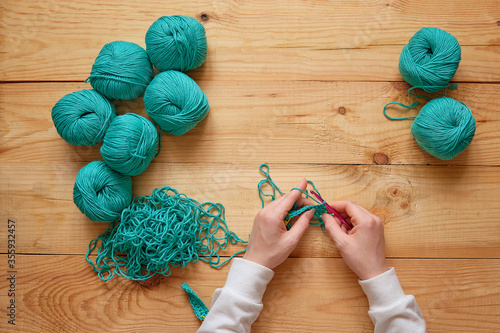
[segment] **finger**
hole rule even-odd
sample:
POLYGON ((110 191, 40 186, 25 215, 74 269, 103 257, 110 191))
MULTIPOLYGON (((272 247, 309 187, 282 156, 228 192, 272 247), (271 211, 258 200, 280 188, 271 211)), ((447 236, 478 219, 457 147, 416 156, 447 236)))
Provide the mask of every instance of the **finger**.
POLYGON ((305 212, 301 214, 288 233, 290 236, 288 237, 293 237, 295 243, 297 243, 303 235, 305 231, 308 227, 311 219, 313 217, 316 210, 315 209, 311 209, 311 210, 305 212))
MULTIPOLYGON (((284 196, 280 203, 280 208, 287 211, 290 210, 294 203, 301 197, 302 193, 302 192, 296 189, 295 189, 290 192, 284 196)), ((307 185, 307 183, 306 179, 302 179, 296 187, 296 188, 300 188, 303 192, 304 191, 307 185)))
POLYGON ((357 205, 351 201, 339 201, 331 203, 333 204, 330 205, 336 210, 344 217, 351 217, 351 222, 357 219, 352 219, 354 217, 360 217, 366 213, 363 209, 363 208, 357 205), (347 216, 344 216, 344 214, 347 214, 347 216))
POLYGON ((301 197, 296 201, 298 209, 306 206, 315 205, 315 204, 312 200, 302 197, 301 197))
POLYGON ((347 230, 341 228, 342 223, 337 219, 328 214, 323 214, 322 217, 325 224, 325 228, 334 242, 338 244, 346 239, 347 235, 345 230, 347 230))
POLYGON ((267 205, 268 207, 271 206, 271 207, 276 205, 283 199, 283 195, 279 194, 281 193, 276 193, 276 195, 280 195, 279 197, 273 200, 267 205))

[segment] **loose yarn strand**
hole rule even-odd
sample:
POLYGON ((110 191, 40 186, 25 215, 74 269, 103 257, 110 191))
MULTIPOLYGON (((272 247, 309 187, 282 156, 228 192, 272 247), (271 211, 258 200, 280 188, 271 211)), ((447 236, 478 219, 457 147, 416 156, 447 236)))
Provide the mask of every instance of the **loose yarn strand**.
POLYGON ((409 109, 411 109, 415 107, 420 103, 418 101, 408 105, 407 105, 397 102, 390 102, 385 105, 383 109, 384 116, 385 115, 388 119, 395 120, 415 119, 416 117, 417 116, 399 117, 394 117, 390 116, 386 113, 386 109, 388 105, 395 104, 401 106, 404 108, 409 109))
MULTIPOLYGON (((321 215, 327 212, 325 205, 314 197, 309 195, 309 190, 302 190, 298 188, 293 188, 290 190, 298 190, 303 193, 305 198, 311 199, 317 203, 316 205, 310 205, 298 208, 296 202, 286 216, 285 220, 289 220, 300 215, 304 212, 312 209, 316 209, 313 217, 311 220, 310 225, 320 225, 323 230, 325 230, 324 222, 321 215)), ((267 164, 263 163, 259 168, 260 171, 266 178, 260 181, 257 186, 263 209, 265 205, 264 197, 269 197, 273 202, 276 198, 276 192, 282 195, 286 195, 275 183, 272 179, 269 172, 271 170, 267 164), (266 184, 270 186, 272 193, 264 193, 263 188, 266 184)), ((312 186, 315 192, 320 193, 312 181, 307 180, 307 183, 312 186)), ((287 231, 291 228, 291 223, 286 223, 287 231)))
MULTIPOLYGON (((395 117, 389 116, 386 112, 386 107, 392 104, 398 105, 404 108, 408 109, 412 109, 419 105, 421 103, 417 101, 409 105, 407 105, 397 102, 390 102, 385 105, 383 109, 383 112, 387 119, 396 120, 415 119, 416 117, 417 116, 401 117, 395 117)), ((421 86, 415 86, 408 89, 408 94, 415 97, 420 98, 422 98, 428 101, 432 100, 431 99, 431 98, 425 96, 414 94, 412 91, 415 89, 422 89, 425 87, 421 86)), ((444 88, 443 95, 442 97, 445 97, 448 88, 449 89, 455 89, 459 86, 456 84, 452 84, 454 85, 448 85, 448 86, 444 88)))

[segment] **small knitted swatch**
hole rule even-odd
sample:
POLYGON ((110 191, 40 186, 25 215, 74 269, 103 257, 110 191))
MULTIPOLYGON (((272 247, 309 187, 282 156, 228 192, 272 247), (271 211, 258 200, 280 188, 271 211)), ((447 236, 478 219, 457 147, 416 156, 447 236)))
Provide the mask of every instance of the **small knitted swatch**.
POLYGON ((208 313, 209 310, 203 302, 193 290, 189 287, 187 283, 183 283, 181 286, 183 290, 185 290, 188 295, 189 300, 192 308, 197 318, 203 321, 208 313))

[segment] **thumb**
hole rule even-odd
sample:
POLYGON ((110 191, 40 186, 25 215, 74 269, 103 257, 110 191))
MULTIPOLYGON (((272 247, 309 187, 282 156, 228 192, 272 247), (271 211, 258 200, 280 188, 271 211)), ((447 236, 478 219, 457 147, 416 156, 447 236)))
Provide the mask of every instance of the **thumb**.
POLYGON ((345 237, 348 237, 346 233, 342 230, 339 222, 334 217, 326 213, 322 215, 323 220, 325 224, 325 228, 332 239, 335 243, 335 244, 339 244, 339 242, 343 241, 345 237))
POLYGON ((308 226, 311 219, 314 215, 316 209, 312 209, 310 210, 305 212, 301 214, 297 220, 289 231, 289 233, 297 243, 299 240, 303 235, 308 226))

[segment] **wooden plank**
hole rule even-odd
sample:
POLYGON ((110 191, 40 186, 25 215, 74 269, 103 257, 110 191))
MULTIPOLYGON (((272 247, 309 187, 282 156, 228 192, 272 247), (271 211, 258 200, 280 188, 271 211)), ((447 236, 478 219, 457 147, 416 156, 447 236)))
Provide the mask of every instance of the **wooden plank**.
POLYGON ((424 26, 433 26, 445 29, 457 37, 463 48, 463 59, 455 79, 461 81, 500 82, 500 41, 498 35, 500 8, 495 0, 476 0, 473 11, 468 0, 422 1, 326 1, 308 3, 299 0, 263 1, 191 1, 188 7, 184 1, 150 1, 147 6, 138 0, 124 2, 115 0, 104 3, 96 0, 77 2, 67 0, 31 1, 4 0, 0 5, 0 46, 0 81, 83 81, 89 74, 93 61, 103 45, 114 40, 127 40, 144 46, 144 34, 158 16, 180 14, 197 18, 206 26, 209 48, 208 60, 202 68, 191 73, 195 79, 222 80, 338 80, 375 81, 400 80, 397 63, 402 47, 417 30, 424 26))
MULTIPOLYGON (((391 257, 468 258, 500 258, 500 207, 497 202, 500 195, 500 168, 473 166, 462 167, 400 166, 375 166, 271 164, 271 177, 285 191, 293 188, 301 177, 313 180, 326 200, 339 200, 350 199, 369 209, 383 219, 387 238, 387 255, 391 257)), ((106 224, 88 221, 72 202, 73 183, 79 169, 87 163, 73 162, 56 162, 20 163, 9 162, 0 164, 0 220, 14 219, 18 225, 18 244, 20 253, 85 254, 88 243, 106 228, 106 224)), ((250 233, 254 215, 261 205, 257 192, 257 184, 262 178, 257 165, 216 164, 166 163, 155 163, 143 174, 134 178, 134 195, 150 195, 153 189, 168 185, 199 201, 222 202, 226 208, 226 218, 231 229, 244 239, 250 233)), ((292 256, 299 257, 337 257, 338 253, 327 235, 318 227, 311 227, 292 256)), ((6 239, 6 229, 0 229, 0 239, 6 239)), ((245 247, 233 246, 225 255, 245 247)), ((5 252, 6 243, 0 243, 0 251, 5 252)))
MULTIPOLYGON (((193 264, 182 270, 176 269, 171 277, 165 278, 144 286, 132 281, 117 278, 106 283, 101 282, 81 256, 32 256, 18 255, 16 281, 16 327, 9 326, 6 319, 0 321, 0 329, 15 332, 64 331, 93 332, 104 329, 110 332, 164 331, 181 332, 193 332, 200 324, 192 312, 186 296, 179 286, 187 281, 207 305, 215 288, 223 286, 229 266, 216 271, 203 263, 193 264)), ((340 259, 298 259, 289 259, 277 269, 264 297, 264 309, 252 330, 256 332, 313 332, 328 331, 335 327, 335 332, 360 332, 374 330, 367 313, 368 307, 367 301, 353 274, 340 259)), ((437 259, 433 260, 389 260, 389 264, 395 266, 405 292, 415 296, 426 321, 428 332, 492 332, 500 326, 500 306, 497 301, 500 296, 500 260, 457 260, 437 259)), ((10 284, 5 277, 0 282, 0 299, 3 305, 10 300, 6 294, 10 284)), ((0 255, 2 266, 6 261, 6 255, 0 255)))
MULTIPOLYGON (((465 152, 451 161, 442 161, 424 152, 417 144, 410 132, 411 121, 390 121, 382 115, 382 106, 391 101, 410 103, 415 100, 408 97, 406 83, 390 83, 253 81, 237 82, 216 82, 200 81, 200 85, 209 98, 211 109, 206 119, 184 136, 175 136, 164 133, 162 137, 162 153, 153 161, 158 162, 197 162, 201 159, 207 162, 226 163, 284 163, 289 161, 299 163, 375 164, 374 154, 384 157, 377 163, 402 164, 472 165, 500 165, 500 139, 498 135, 500 128, 500 84, 460 84, 457 90, 450 91, 449 96, 466 103, 472 111, 477 123, 475 138, 465 152)), ((64 94, 91 86, 81 83, 24 83, 0 85, 1 161, 55 161, 59 162, 80 161, 91 161, 100 158, 98 147, 76 147, 65 142, 59 137, 51 119, 50 110, 64 94)), ((146 116, 141 98, 133 101, 117 103, 118 113, 135 112, 146 116)), ((401 116, 409 113, 396 107, 387 111, 394 116, 401 116)), ((410 114, 418 114, 414 109, 410 114)))

